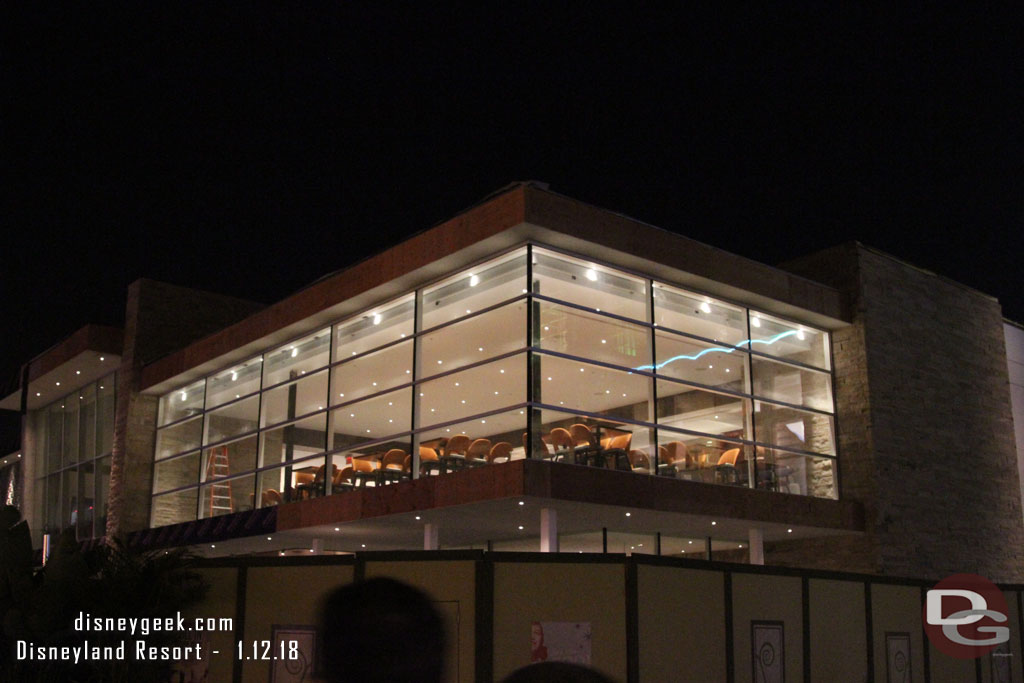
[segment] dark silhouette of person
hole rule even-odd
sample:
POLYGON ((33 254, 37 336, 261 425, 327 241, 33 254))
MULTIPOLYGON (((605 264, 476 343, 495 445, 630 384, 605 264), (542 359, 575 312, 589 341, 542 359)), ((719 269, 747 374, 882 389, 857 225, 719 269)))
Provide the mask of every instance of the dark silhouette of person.
POLYGON ((529 665, 518 669, 504 679, 501 683, 615 683, 612 679, 590 668, 581 665, 565 662, 547 661, 529 665))
POLYGON ((440 614, 424 593, 404 583, 389 578, 375 578, 340 587, 328 594, 323 602, 320 615, 321 650, 321 677, 329 683, 439 683, 442 677, 445 642, 444 625, 440 614))

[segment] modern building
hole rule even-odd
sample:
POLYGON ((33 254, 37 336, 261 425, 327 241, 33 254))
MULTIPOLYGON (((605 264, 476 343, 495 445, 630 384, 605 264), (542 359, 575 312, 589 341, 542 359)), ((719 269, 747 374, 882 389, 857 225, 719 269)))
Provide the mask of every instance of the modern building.
POLYGON ((25 365, 20 391, 3 399, 0 407, 24 412, 23 448, 0 464, 8 500, 19 500, 41 546, 43 535, 73 524, 82 540, 117 534, 142 547, 193 546, 210 557, 322 555, 411 550, 531 551, 676 556, 932 580, 967 570, 1001 582, 1024 582, 1023 332, 1002 318, 998 300, 859 244, 847 244, 773 268, 552 192, 540 183, 516 183, 447 221, 267 307, 147 280, 129 287, 123 331, 89 326, 25 365))

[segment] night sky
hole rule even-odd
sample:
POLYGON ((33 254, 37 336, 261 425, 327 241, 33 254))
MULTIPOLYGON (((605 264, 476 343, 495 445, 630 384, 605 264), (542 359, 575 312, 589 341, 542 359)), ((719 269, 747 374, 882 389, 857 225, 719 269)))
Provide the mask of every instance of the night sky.
POLYGON ((14 391, 18 366, 88 322, 121 324, 126 286, 142 276, 269 302, 451 216, 513 180, 543 179, 551 189, 770 264, 854 238, 1000 298, 1006 317, 1024 322, 1020 253, 1024 252, 1023 16, 967 4, 949 12, 788 4, 785 8, 717 3, 694 12, 653 13, 631 3, 615 11, 521 3, 471 13, 437 10, 429 2, 397 9, 352 3, 195 4, 125 9, 92 3, 47 10, 8 2, 1 11, 3 209, 0 389, 14 391))

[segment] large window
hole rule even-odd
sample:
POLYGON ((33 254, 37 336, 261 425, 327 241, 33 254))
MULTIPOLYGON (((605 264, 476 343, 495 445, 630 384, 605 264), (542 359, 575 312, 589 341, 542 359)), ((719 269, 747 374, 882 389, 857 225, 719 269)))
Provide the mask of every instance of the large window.
MULTIPOLYGON (((383 302, 328 327, 319 327, 240 365, 233 366, 161 396, 154 483, 153 524, 194 519, 312 496, 527 457, 630 470, 638 473, 836 498, 834 422, 828 332, 551 249, 531 245, 455 273, 404 297, 383 302)), ((78 456, 61 454, 71 465, 78 456)))
MULTIPOLYGON (((79 539, 103 536, 106 528, 109 479, 114 427, 116 373, 80 388, 34 414, 36 436, 42 465, 39 485, 43 492, 42 521, 44 533, 56 533, 73 526, 79 539)), ((169 440, 165 440, 165 446, 169 447, 169 440)))

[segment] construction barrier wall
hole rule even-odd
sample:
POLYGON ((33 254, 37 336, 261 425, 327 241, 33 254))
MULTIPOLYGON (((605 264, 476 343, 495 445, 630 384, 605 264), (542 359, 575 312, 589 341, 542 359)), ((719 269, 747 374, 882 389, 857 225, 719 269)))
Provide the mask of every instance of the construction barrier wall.
POLYGON ((310 634, 301 647, 320 647, 312 633, 321 599, 329 590, 362 578, 393 577, 420 588, 433 599, 447 626, 446 679, 454 683, 498 681, 517 668, 529 664, 541 633, 548 657, 578 658, 621 682, 722 681, 729 683, 827 681, 1024 683, 1022 664, 1022 586, 1002 586, 1009 609, 1010 642, 976 660, 955 660, 929 645, 921 620, 925 593, 933 582, 648 556, 441 551, 376 553, 300 558, 239 558, 203 561, 199 570, 212 584, 208 599, 195 612, 197 616, 233 618, 234 632, 207 634, 206 647, 222 653, 208 658, 209 680, 248 682, 310 680, 311 652, 299 664, 265 661, 252 645, 298 632, 310 634), (238 658, 238 640, 243 643, 242 660, 238 658))

